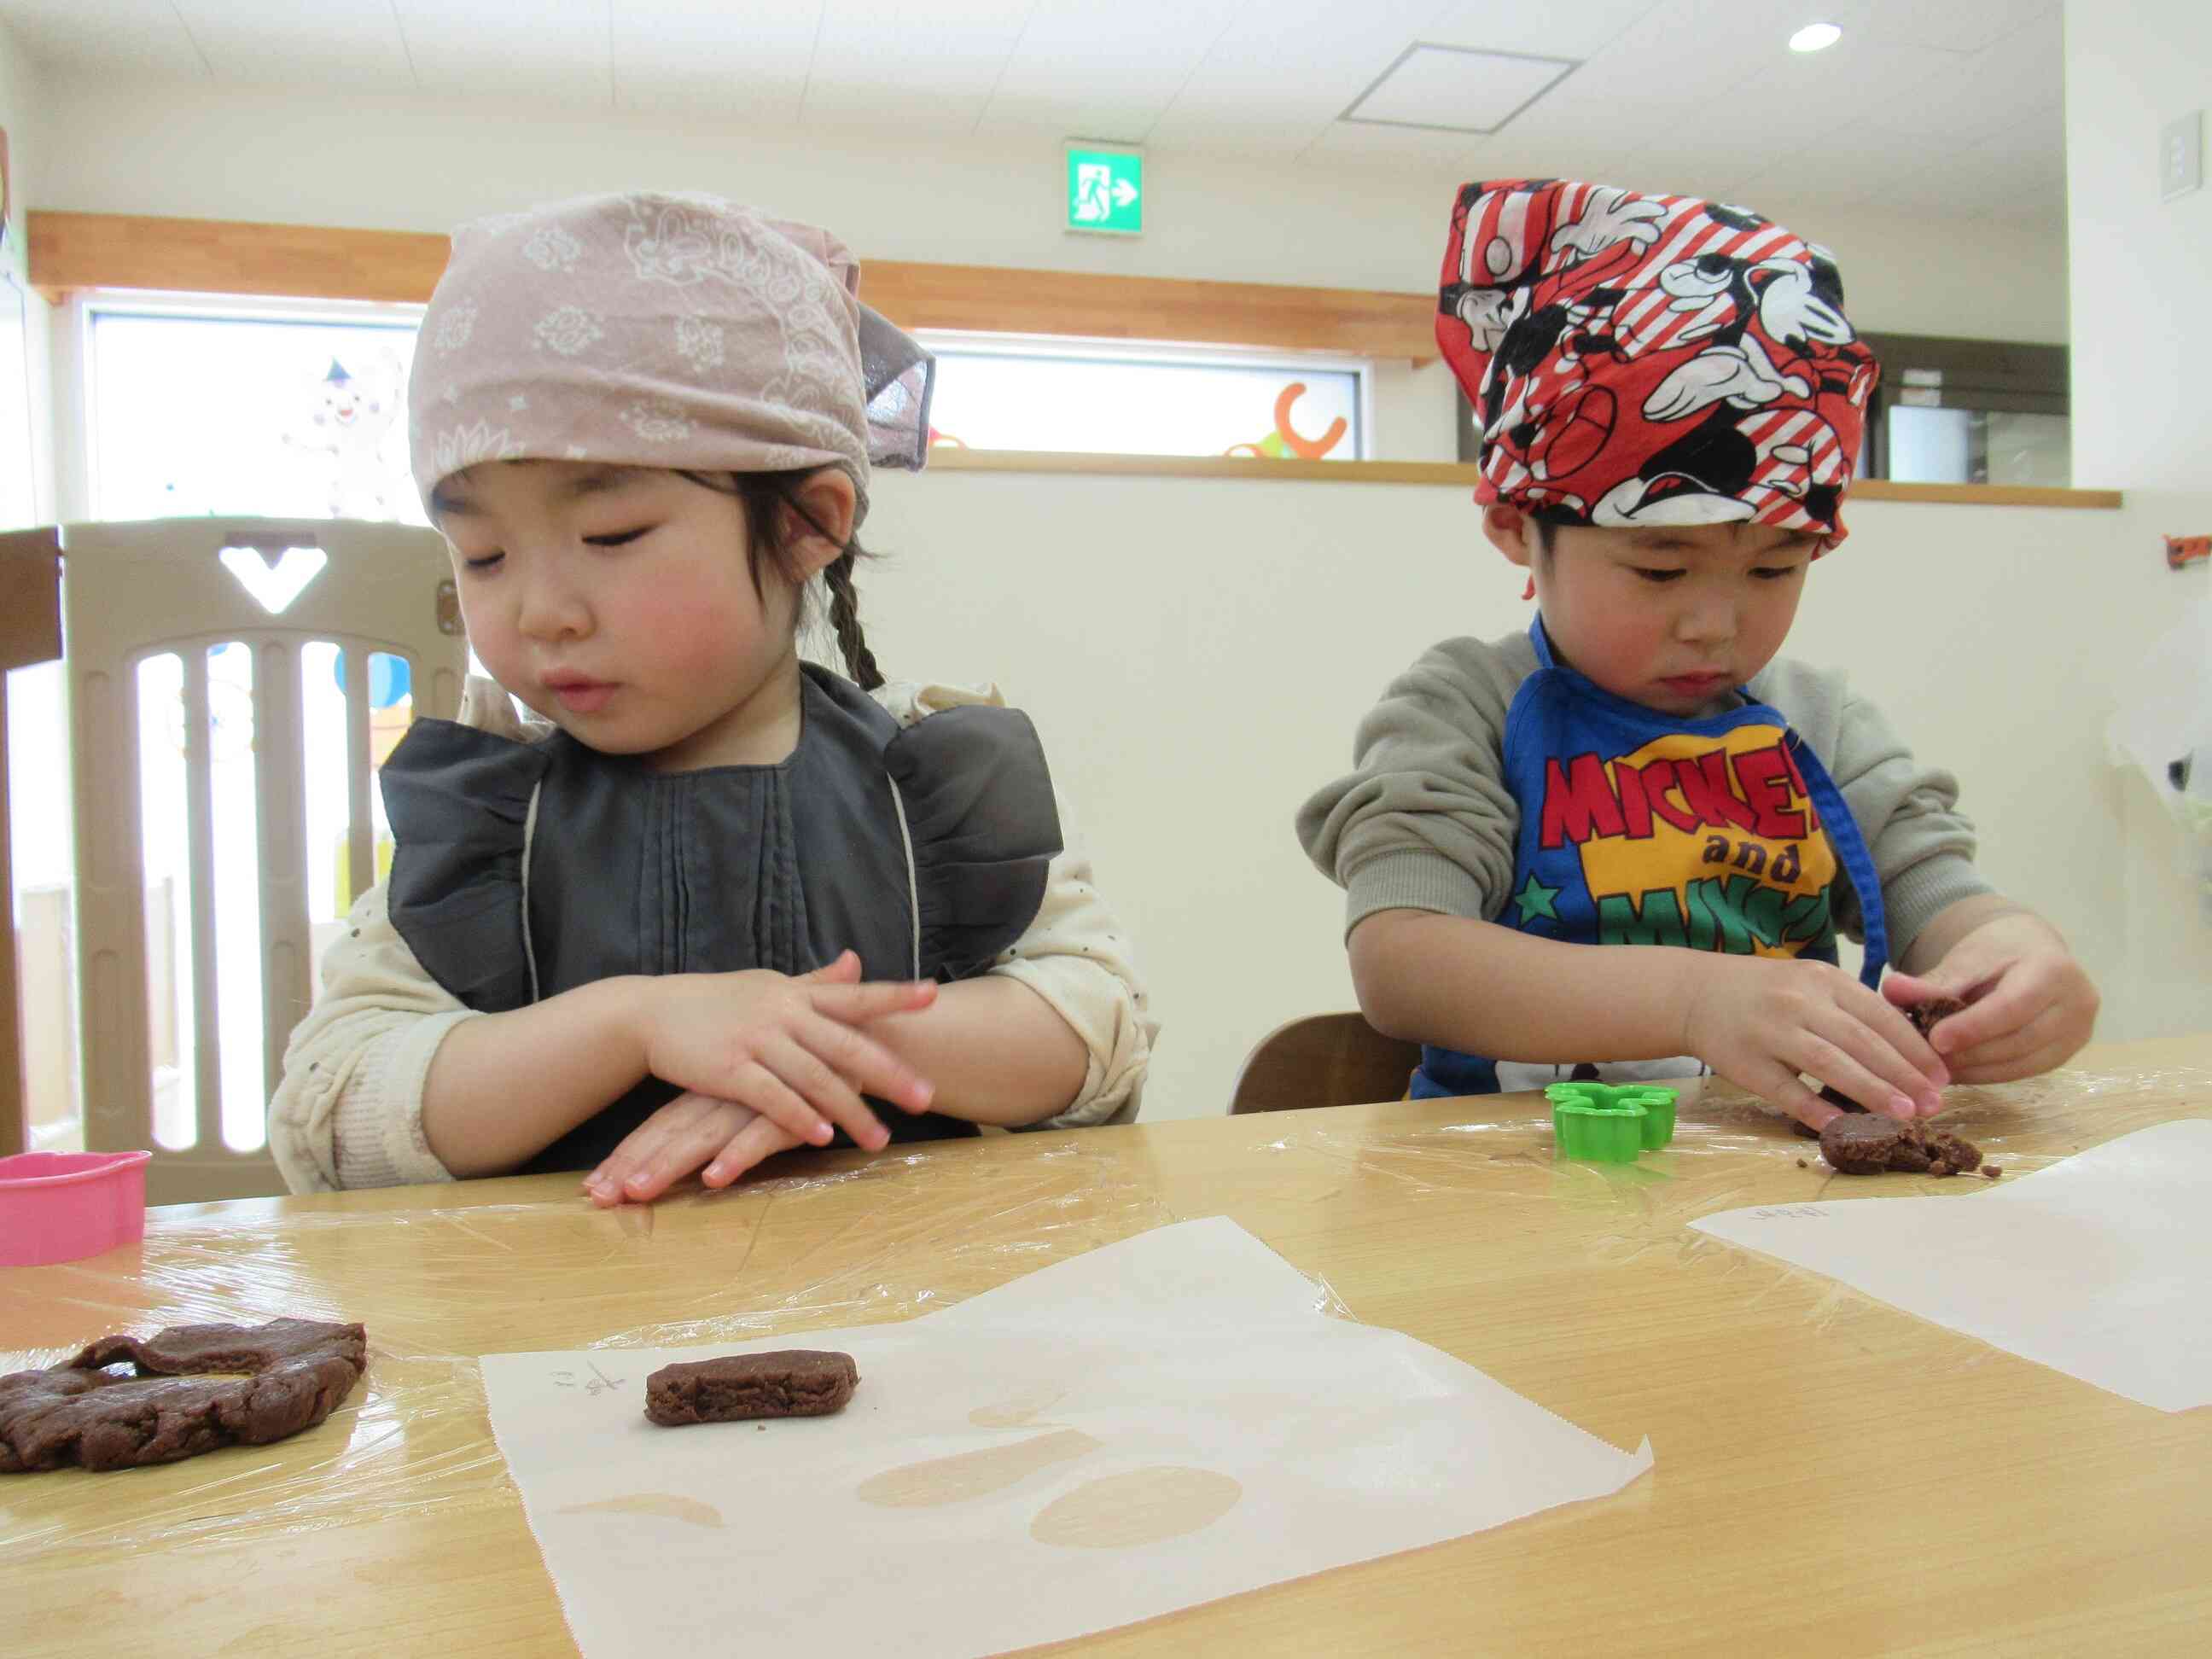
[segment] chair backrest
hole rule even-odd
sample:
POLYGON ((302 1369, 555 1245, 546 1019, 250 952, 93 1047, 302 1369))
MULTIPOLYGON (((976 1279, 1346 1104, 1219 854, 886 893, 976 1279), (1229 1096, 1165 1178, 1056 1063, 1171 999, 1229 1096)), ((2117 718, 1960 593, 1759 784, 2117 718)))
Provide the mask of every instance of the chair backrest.
POLYGON ((1389 1037, 1375 1030, 1358 1012, 1311 1015, 1285 1023, 1261 1041, 1248 1055, 1236 1081, 1230 1109, 1232 1115, 1303 1108, 1368 1103, 1404 1097, 1420 1059, 1420 1045, 1389 1037))
POLYGON ((59 597, 59 541, 55 531, 49 530, 0 534, 0 1158, 21 1152, 27 1146, 28 1104, 24 1064, 26 1050, 19 1001, 11 845, 6 672, 53 660, 63 653, 59 597))
POLYGON ((223 1011, 240 1030, 240 981, 258 977, 259 1117, 278 1079, 289 1034, 313 1002, 309 861, 323 853, 307 845, 303 678, 324 641, 343 653, 329 667, 343 694, 344 890, 358 896, 375 880, 371 769, 372 656, 406 661, 414 714, 453 718, 466 671, 466 649, 443 542, 434 532, 392 523, 204 519, 71 525, 61 532, 73 764, 82 1091, 88 1150, 152 1149, 147 1200, 161 1204, 283 1191, 266 1150, 234 1151, 224 1139, 223 1011), (176 939, 191 968, 177 980, 179 1010, 149 1006, 149 939, 167 937, 167 920, 148 915, 146 825, 141 790, 149 759, 164 766, 173 795, 178 757, 141 749, 149 665, 162 671, 155 706, 176 720, 182 777, 173 821, 153 826, 185 900, 176 939), (191 1101, 188 1144, 163 1146, 157 1140, 151 1036, 180 1026, 175 1086, 191 1101), (243 647, 251 691, 210 675, 210 653, 243 647), (213 752, 219 729, 233 740, 220 787, 213 752), (247 948, 218 951, 218 927, 247 948), (211 687, 233 703, 211 720, 211 687), (258 927, 239 914, 252 903, 258 927))

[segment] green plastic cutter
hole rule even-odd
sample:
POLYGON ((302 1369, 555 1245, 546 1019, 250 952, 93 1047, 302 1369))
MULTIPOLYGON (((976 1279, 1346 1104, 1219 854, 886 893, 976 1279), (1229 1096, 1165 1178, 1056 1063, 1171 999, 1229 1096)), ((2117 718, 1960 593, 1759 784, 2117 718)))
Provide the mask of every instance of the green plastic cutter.
POLYGON ((1577 1081, 1549 1085, 1544 1091, 1551 1104, 1558 1155, 1586 1161, 1633 1163, 1643 1151, 1660 1149, 1671 1142, 1675 1128, 1676 1090, 1658 1085, 1637 1084, 1619 1085, 1577 1081))

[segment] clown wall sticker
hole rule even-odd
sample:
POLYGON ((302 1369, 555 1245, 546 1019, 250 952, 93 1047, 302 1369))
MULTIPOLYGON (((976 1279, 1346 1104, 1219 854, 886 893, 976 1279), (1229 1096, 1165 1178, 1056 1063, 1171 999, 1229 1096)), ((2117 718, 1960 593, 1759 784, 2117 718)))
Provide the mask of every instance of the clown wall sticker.
POLYGON ((404 374, 396 358, 388 350, 374 350, 356 359, 359 373, 335 356, 318 382, 307 391, 296 420, 282 435, 285 446, 329 458, 329 511, 332 517, 376 520, 394 519, 392 463, 383 447, 392 429, 404 387, 404 374))

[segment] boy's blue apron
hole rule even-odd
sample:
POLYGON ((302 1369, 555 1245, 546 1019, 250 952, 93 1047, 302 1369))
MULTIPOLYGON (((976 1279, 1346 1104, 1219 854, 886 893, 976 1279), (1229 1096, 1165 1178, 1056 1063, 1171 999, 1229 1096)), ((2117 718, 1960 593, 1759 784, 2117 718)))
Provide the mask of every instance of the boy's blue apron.
MULTIPOLYGON (((1530 630, 1540 667, 1516 692, 1502 740, 1506 785, 1521 807, 1512 890, 1497 922, 1534 936, 1580 944, 1670 945, 1749 955, 1838 960, 1831 888, 1840 869, 1856 895, 1865 932, 1864 983, 1877 985, 1889 954, 1880 884, 1857 825, 1824 766, 1778 711, 1738 688, 1744 705, 1704 719, 1680 720, 1612 695, 1554 659, 1540 617, 1530 630)), ((1477 1094, 1540 1085, 1567 1068, 1509 1064, 1502 1081, 1498 1060, 1428 1045, 1411 1086, 1414 1098, 1477 1094)), ((1678 1075, 1702 1069, 1690 1060, 1629 1064, 1624 1075, 1678 1075)))

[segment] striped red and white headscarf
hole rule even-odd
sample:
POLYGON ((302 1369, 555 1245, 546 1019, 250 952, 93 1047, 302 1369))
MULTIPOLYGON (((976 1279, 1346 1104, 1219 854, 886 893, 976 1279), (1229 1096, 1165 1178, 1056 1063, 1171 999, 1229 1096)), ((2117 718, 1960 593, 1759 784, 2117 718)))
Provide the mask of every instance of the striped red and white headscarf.
POLYGON ((1844 538, 1840 505, 1854 472, 1879 364, 1844 315, 1841 277, 1830 253, 1744 208, 1556 179, 1469 183, 1457 193, 1442 272, 1437 334, 1442 351, 1473 404, 1480 439, 1478 502, 1507 501, 1549 521, 1609 527, 1751 521, 1820 532, 1830 547, 1844 538))

